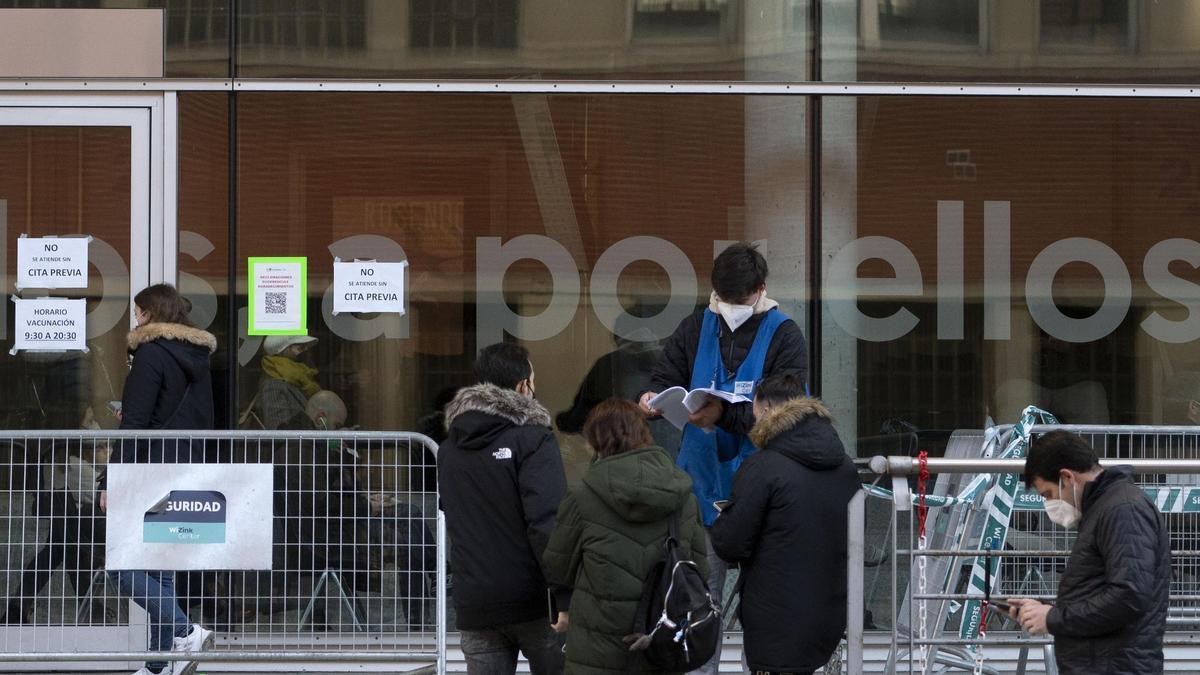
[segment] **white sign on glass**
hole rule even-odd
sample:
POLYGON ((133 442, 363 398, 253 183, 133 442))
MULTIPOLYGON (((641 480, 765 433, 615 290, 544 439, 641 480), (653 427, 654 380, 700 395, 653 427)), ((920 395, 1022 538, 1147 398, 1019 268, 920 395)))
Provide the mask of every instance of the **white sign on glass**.
POLYGON ((408 262, 383 262, 367 261, 345 262, 334 260, 334 314, 354 312, 369 313, 405 313, 405 276, 408 262))
POLYGON ((82 299, 50 298, 22 299, 14 296, 15 314, 15 341, 10 353, 14 354, 19 351, 87 351, 86 340, 86 302, 82 299))
MULTIPOLYGON (((244 464, 157 464, 110 461, 107 468, 106 565, 107 570, 154 569, 199 571, 204 570, 270 570, 272 566, 273 465, 264 463, 244 464)), ((140 441, 136 452, 154 453, 175 447, 175 439, 140 441)))
POLYGON ((15 285, 18 290, 28 288, 61 289, 80 289, 88 287, 88 248, 92 237, 51 237, 35 238, 21 236, 18 240, 18 271, 15 285))

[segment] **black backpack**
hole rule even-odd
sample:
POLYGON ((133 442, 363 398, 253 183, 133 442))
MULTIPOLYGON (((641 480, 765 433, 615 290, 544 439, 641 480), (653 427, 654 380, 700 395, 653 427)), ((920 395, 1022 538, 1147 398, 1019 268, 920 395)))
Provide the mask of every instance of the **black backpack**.
POLYGON ((684 672, 694 670, 705 664, 714 654, 722 637, 722 625, 719 606, 712 598, 706 580, 695 563, 683 555, 679 538, 679 516, 677 512, 669 522, 664 558, 653 567, 645 582, 634 620, 633 633, 624 639, 630 645, 631 659, 635 661, 639 652, 652 667, 671 672, 684 672))

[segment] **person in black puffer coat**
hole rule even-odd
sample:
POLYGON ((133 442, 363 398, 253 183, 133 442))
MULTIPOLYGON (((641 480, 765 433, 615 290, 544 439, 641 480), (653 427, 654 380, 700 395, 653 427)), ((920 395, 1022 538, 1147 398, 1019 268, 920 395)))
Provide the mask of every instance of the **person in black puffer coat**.
POLYGON ((712 548, 727 562, 741 565, 740 619, 744 630, 745 657, 751 671, 811 673, 827 663, 841 640, 847 624, 847 503, 860 488, 859 475, 832 425, 829 410, 817 399, 805 397, 802 380, 790 374, 767 378, 757 385, 754 404, 757 421, 750 435, 759 452, 746 459, 735 476, 731 495, 711 529, 712 548))
MULTIPOLYGON (((214 410, 209 360, 216 347, 214 335, 189 325, 187 303, 173 286, 158 283, 143 290, 134 297, 137 328, 129 333, 127 341, 132 361, 122 394, 121 429, 148 429, 211 430, 214 425, 214 410)), ((150 613, 150 650, 195 652, 212 645, 212 632, 190 622, 176 598, 174 571, 121 570, 110 573, 125 596, 130 597, 150 613)), ((172 439, 168 441, 124 442, 109 463, 186 463, 203 461, 203 443, 172 439)), ((152 661, 135 674, 169 672, 177 675, 194 673, 195 662, 179 661, 169 668, 165 661, 152 661)), ((107 491, 100 494, 101 510, 107 510, 107 491)), ((102 479, 101 488, 106 491, 106 481, 102 479)))
POLYGON ((468 673, 492 675, 516 672, 519 651, 527 657, 533 675, 556 675, 563 670, 562 638, 551 629, 550 605, 557 605, 555 625, 564 630, 570 599, 569 588, 554 587, 554 604, 541 560, 555 525, 555 517, 567 489, 560 450, 550 426, 550 413, 535 400, 535 377, 527 349, 513 343, 499 343, 483 348, 474 367, 479 384, 461 389, 445 409, 449 435, 437 454, 440 505, 446 520, 453 573, 453 601, 468 673))
POLYGON ((1138 675, 1164 672, 1163 639, 1168 611, 1171 574, 1170 539, 1161 514, 1132 479, 1132 467, 1122 466, 1102 469, 1095 451, 1079 436, 1060 430, 1034 439, 1025 466, 1025 484, 1045 497, 1047 515, 1059 525, 1079 530, 1052 606, 1030 599, 1012 599, 1010 613, 1029 633, 1054 635, 1055 655, 1060 675, 1138 675))

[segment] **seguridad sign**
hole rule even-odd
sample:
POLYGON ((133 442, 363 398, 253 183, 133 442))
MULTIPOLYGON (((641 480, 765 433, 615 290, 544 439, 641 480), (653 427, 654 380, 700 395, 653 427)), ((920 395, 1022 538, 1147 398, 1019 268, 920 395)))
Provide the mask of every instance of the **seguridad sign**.
POLYGON ((144 569, 199 570, 268 570, 272 569, 273 465, 264 463, 240 464, 146 464, 117 462, 108 464, 107 495, 106 570, 144 569))
POLYGON ((172 490, 160 502, 146 512, 143 521, 143 543, 166 543, 199 544, 222 543, 226 542, 226 496, 220 492, 214 490, 206 491, 172 490))

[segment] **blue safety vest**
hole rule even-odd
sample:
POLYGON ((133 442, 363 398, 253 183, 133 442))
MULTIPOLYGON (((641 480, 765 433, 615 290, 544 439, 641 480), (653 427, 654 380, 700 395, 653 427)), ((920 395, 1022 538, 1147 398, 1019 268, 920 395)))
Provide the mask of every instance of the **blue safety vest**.
MULTIPOLYGON (((757 451, 746 435, 728 433, 718 427, 711 434, 688 423, 685 428, 678 458, 678 466, 690 475, 705 525, 711 525, 718 515, 713 502, 729 499, 733 476, 744 459, 757 451)), ((767 352, 777 329, 790 318, 777 309, 769 310, 760 323, 752 347, 735 374, 731 378, 726 370, 720 351, 721 317, 706 308, 689 389, 712 388, 753 398, 755 385, 762 379, 767 352)))

